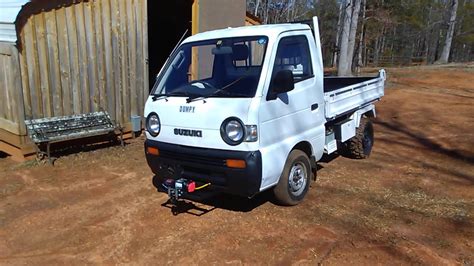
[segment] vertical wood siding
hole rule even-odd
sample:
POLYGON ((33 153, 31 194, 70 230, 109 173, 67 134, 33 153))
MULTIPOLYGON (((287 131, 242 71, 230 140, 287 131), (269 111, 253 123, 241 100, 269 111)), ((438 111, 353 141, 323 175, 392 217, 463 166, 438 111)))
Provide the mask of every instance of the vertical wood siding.
POLYGON ((20 134, 24 133, 24 123, 22 119, 24 115, 22 101, 23 103, 23 97, 21 89, 21 80, 19 58, 18 52, 15 46, 10 43, 0 43, 0 128, 12 132, 16 134, 20 134))
MULTIPOLYGON (((26 119, 85 113, 102 110, 108 111, 114 119, 124 125, 128 123, 131 115, 141 115, 148 92, 147 63, 146 0, 94 0, 75 4, 41 12, 30 16, 20 33, 21 49, 19 57, 18 73, 22 73, 17 78, 23 92, 21 96, 23 102, 26 119)), ((18 122, 22 117, 13 118, 14 114, 6 107, 1 106, 0 117, 18 122)), ((4 83, 5 75, 0 72, 0 84, 4 83)), ((2 99, 6 93, 3 89, 0 94, 2 99)), ((7 60, 0 56, 0 64, 7 60)))

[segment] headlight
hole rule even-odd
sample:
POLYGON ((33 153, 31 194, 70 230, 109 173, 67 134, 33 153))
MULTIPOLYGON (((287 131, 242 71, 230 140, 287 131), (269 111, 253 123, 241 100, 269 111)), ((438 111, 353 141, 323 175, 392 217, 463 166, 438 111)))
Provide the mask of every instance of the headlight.
POLYGON ((233 117, 225 119, 221 126, 221 135, 224 141, 228 144, 234 146, 239 144, 243 142, 243 141, 248 142, 254 142, 258 140, 257 129, 257 125, 244 125, 240 119, 233 117))
POLYGON ((148 115, 146 122, 147 131, 154 137, 158 136, 159 132, 160 134, 161 125, 160 120, 157 114, 153 112, 148 115))
POLYGON ((224 121, 221 126, 221 135, 223 139, 227 144, 232 145, 237 145, 241 143, 244 139, 245 133, 244 127, 241 121, 234 117, 232 117, 225 120, 224 121))

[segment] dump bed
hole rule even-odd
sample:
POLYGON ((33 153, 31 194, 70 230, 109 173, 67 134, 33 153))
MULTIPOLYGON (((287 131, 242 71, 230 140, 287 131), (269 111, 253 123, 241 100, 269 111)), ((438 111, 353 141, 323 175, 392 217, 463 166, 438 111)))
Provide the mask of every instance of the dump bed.
POLYGON ((324 77, 324 84, 325 114, 327 119, 334 119, 340 116, 357 110, 368 105, 369 104, 379 100, 384 94, 385 71, 380 69, 378 77, 324 77))

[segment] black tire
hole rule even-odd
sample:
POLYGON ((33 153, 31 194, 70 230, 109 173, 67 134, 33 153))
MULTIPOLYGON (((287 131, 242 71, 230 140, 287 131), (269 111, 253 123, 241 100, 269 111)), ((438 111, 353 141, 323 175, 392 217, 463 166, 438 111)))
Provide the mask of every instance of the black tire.
POLYGON ((371 121, 366 117, 362 117, 359 127, 356 130, 356 135, 345 143, 345 156, 355 159, 365 159, 369 157, 374 143, 374 134, 373 125, 371 121))
POLYGON ((289 206, 294 206, 301 202, 304 198, 310 186, 312 171, 309 158, 305 153, 299 150, 293 150, 289 155, 286 162, 278 183, 274 190, 275 197, 279 204, 289 206), (294 177, 290 182, 292 176, 294 177))

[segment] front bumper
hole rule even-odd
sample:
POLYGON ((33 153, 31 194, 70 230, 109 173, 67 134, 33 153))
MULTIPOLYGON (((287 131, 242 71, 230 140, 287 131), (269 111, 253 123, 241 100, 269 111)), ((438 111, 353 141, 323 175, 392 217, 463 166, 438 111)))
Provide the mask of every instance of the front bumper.
POLYGON ((261 153, 258 151, 235 151, 199 148, 166 143, 150 140, 145 140, 145 153, 148 164, 153 172, 157 177, 161 181, 167 178, 183 178, 202 183, 211 183, 212 188, 223 192, 247 197, 251 197, 259 192, 262 178, 262 166, 261 153), (246 168, 242 169, 230 168, 226 166, 226 159, 234 159, 245 160, 246 164, 246 168), (158 148, 159 152, 158 156, 146 153, 148 147, 153 147, 158 148))

